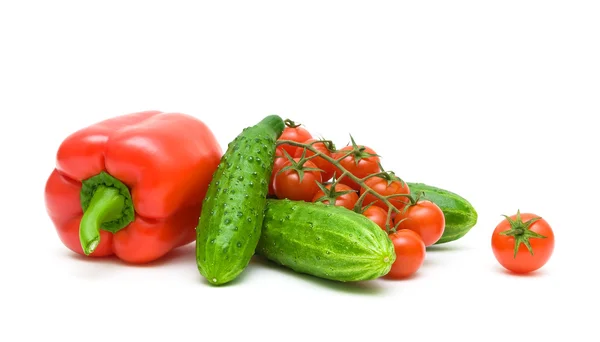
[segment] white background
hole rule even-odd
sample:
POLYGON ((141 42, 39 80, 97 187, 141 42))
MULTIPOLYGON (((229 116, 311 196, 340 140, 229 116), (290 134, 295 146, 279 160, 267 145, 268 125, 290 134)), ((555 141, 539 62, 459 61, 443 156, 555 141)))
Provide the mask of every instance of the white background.
POLYGON ((597 339, 598 273, 598 164, 600 92, 600 9, 597 1, 343 1, 255 1, 196 2, 105 1, 101 2, 11 1, 0 4, 0 118, 2 200, 0 309, 3 313, 0 341, 15 341, 30 338, 56 338, 62 341, 162 340, 167 341, 288 340, 371 341, 464 340, 541 341, 549 337, 581 341, 597 339), (111 116, 148 109, 189 113, 208 123, 223 147, 243 129, 272 113, 301 122, 316 135, 323 135, 344 146, 350 133, 383 156, 382 164, 408 181, 421 181, 457 192, 472 202, 481 216, 476 227, 461 240, 431 250, 417 276, 405 281, 376 281, 355 285, 343 285, 293 273, 256 259, 232 285, 215 289, 206 284, 196 269, 193 244, 178 250, 159 262, 146 266, 127 266, 115 260, 97 261, 75 256, 61 244, 45 211, 42 194, 58 145, 70 132, 111 116), (490 234, 503 215, 519 209, 543 216, 556 231, 556 250, 548 265, 525 278, 509 275, 497 264, 490 249, 490 234))

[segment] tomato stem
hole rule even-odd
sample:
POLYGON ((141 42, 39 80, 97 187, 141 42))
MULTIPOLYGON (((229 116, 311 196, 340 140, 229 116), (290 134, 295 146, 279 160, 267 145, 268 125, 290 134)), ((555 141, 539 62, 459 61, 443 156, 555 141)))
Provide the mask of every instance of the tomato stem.
POLYGON ((301 156, 297 161, 292 158, 287 151, 283 150, 285 156, 288 160, 290 164, 282 168, 279 173, 289 170, 294 170, 298 175, 300 183, 303 181, 304 173, 308 171, 322 172, 324 171, 318 168, 306 167, 303 165, 309 160, 316 156, 306 157, 306 150, 305 148, 301 156))
POLYGON ((328 190, 325 185, 321 183, 316 183, 322 192, 323 191, 324 195, 319 198, 314 201, 316 202, 321 202, 328 201, 328 205, 335 206, 338 198, 346 194, 355 192, 355 190, 347 190, 337 191, 335 186, 339 185, 338 180, 334 179, 333 184, 332 182, 328 190))
POLYGON ((388 235, 395 232, 395 226, 394 228, 390 228, 390 224, 392 220, 392 208, 396 209, 395 208, 392 204, 388 205, 388 212, 386 222, 386 230, 388 234, 388 235))
POLYGON ((541 217, 535 217, 525 222, 523 222, 519 209, 516 216, 514 220, 509 217, 510 216, 502 215, 506 218, 510 225, 510 229, 499 233, 502 235, 511 236, 515 239, 514 252, 514 258, 516 258, 520 245, 523 244, 525 245, 531 255, 534 255, 534 252, 530 243, 529 238, 547 238, 544 236, 531 230, 530 228, 533 223, 541 219, 541 217))
POLYGON ((290 119, 285 119, 284 122, 286 126, 292 128, 296 128, 302 125, 300 123, 296 123, 290 119))
POLYGON ((364 199, 369 192, 368 191, 364 191, 360 196, 355 204, 354 209, 355 212, 363 214, 362 213, 367 209, 363 209, 362 206, 364 199))
POLYGON ((349 152, 348 152, 341 157, 340 157, 336 159, 331 158, 334 160, 337 162, 338 162, 348 157, 349 156, 350 156, 355 152, 351 151, 349 152))

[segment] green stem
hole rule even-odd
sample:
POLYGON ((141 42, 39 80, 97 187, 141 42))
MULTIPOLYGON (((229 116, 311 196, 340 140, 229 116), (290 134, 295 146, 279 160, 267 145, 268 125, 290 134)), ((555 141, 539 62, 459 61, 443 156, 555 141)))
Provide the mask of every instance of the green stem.
POLYGON ((81 245, 84 252, 87 255, 91 254, 100 243, 100 229, 102 224, 106 222, 115 220, 119 218, 123 215, 123 211, 125 207, 125 197, 121 195, 119 189, 113 187, 109 187, 101 185, 96 188, 87 208, 81 220, 79 233, 81 245))
POLYGON ((285 126, 292 128, 295 128, 301 126, 301 124, 295 122, 289 119, 285 119, 284 122, 285 126))
POLYGON ((389 227, 391 227, 390 223, 392 223, 392 219, 391 216, 392 212, 392 208, 396 208, 392 205, 388 205, 388 212, 386 222, 386 230, 388 234, 397 232, 394 226, 393 230, 389 227))

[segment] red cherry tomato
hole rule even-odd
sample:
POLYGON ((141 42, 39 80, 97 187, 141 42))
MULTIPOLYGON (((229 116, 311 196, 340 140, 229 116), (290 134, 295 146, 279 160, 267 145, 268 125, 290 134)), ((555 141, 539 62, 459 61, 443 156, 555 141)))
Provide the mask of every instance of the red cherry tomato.
POLYGON ((386 277, 393 279, 403 279, 415 273, 422 265, 425 259, 426 253, 425 245, 419 235, 414 232, 414 231, 403 229, 389 235, 389 237, 393 243, 396 255, 396 259, 386 277))
POLYGON ((433 202, 425 200, 421 200, 415 204, 410 206, 396 215, 394 219, 395 224, 398 224, 397 230, 404 229, 409 229, 419 234, 426 246, 431 246, 440 239, 443 234, 445 226, 445 218, 441 209, 433 202))
MULTIPOLYGON (((363 212, 364 217, 365 216, 374 222, 381 228, 386 231, 388 231, 386 229, 387 211, 380 207, 373 205, 372 205, 363 212)), ((390 224, 392 224, 392 221, 390 221, 390 224)))
MULTIPOLYGON (((275 195, 281 199, 287 198, 291 200, 301 200, 310 202, 316 193, 320 190, 317 183, 321 183, 321 176, 319 171, 304 171, 302 181, 300 178, 298 170, 294 169, 290 169, 277 173, 275 177, 274 186, 275 195)), ((316 165, 310 161, 305 161, 302 167, 305 168, 316 168, 316 165)), ((292 164, 289 160, 283 165, 282 169, 292 164)), ((298 162, 300 158, 295 158, 294 161, 298 162)))
POLYGON ((507 269, 516 273, 526 273, 534 271, 545 265, 552 255, 554 248, 554 233, 548 222, 536 215, 529 213, 519 213, 500 222, 495 229, 493 233, 491 242, 494 255, 500 264, 507 269), (532 247, 528 248, 527 243, 532 247))
MULTIPOLYGON (((328 194, 324 194, 323 190, 319 190, 313 197, 312 202, 315 202, 325 196, 336 197, 334 206, 342 206, 350 210, 354 209, 354 206, 358 200, 358 196, 355 190, 343 184, 337 184, 333 190, 333 194, 331 190, 332 184, 329 184, 324 187, 329 190, 328 194), (330 196, 343 191, 353 191, 337 196, 330 196)), ((322 202, 329 205, 330 199, 325 199, 320 202, 322 202)))
MULTIPOLYGON (((365 181, 365 184, 377 193, 383 196, 402 194, 406 195, 410 194, 410 190, 407 184, 402 182, 399 180, 391 180, 390 182, 382 177, 377 176, 369 178, 365 181)), ((388 206, 384 202, 377 198, 372 193, 368 193, 365 197, 363 202, 365 205, 374 202, 375 205, 387 210, 388 206)), ((408 198, 400 196, 396 197, 392 197, 388 199, 395 208, 401 210, 410 202, 408 198)), ((361 188, 361 195, 365 192, 365 188, 361 188)))
MULTIPOLYGON (((292 127, 295 125, 292 121, 291 126, 286 127, 281 135, 278 140, 288 140, 303 143, 308 140, 312 138, 312 135, 307 130, 300 126, 292 127)), ((285 144, 279 146, 285 149, 288 154, 293 157, 295 155, 297 147, 291 145, 285 144)), ((286 124, 290 125, 287 121, 286 119, 286 124)))
MULTIPOLYGON (((329 181, 332 177, 336 169, 334 165, 329 162, 321 157, 316 157, 310 160, 320 169, 324 171, 320 174, 322 175, 322 181, 325 182, 329 181)), ((315 149, 327 156, 331 157, 331 153, 325 144, 326 143, 318 142, 311 145, 315 148, 315 149)), ((294 157, 298 158, 301 157, 304 151, 304 148, 297 148, 294 157)), ((306 159, 307 158, 314 155, 315 153, 307 149, 305 155, 306 159)), ((307 140, 303 142, 306 144, 310 144, 319 140, 313 139, 307 140)))
MULTIPOLYGON (((368 147, 360 145, 361 146, 346 146, 336 153, 336 159, 343 158, 339 161, 340 165, 358 178, 363 178, 369 175, 380 171, 379 163, 380 159, 376 154, 374 150, 368 147), (354 150, 354 153, 342 158, 342 157, 349 152, 354 150)), ((361 186, 348 177, 344 177, 340 179, 340 183, 348 185, 359 192, 361 186)), ((341 170, 336 170, 336 177, 340 178, 341 170)))

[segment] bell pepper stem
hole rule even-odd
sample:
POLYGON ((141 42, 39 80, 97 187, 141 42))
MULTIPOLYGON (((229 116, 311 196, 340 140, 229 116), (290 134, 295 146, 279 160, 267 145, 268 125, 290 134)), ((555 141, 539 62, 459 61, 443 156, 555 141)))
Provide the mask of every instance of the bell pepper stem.
POLYGON ((103 223, 117 219, 122 215, 125 203, 125 199, 116 188, 107 186, 98 186, 95 191, 87 208, 81 220, 79 232, 80 240, 83 251, 86 255, 92 254, 100 242, 100 228, 103 223))

